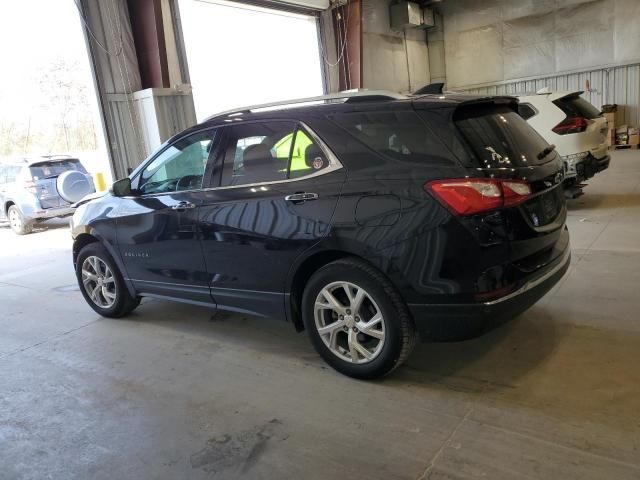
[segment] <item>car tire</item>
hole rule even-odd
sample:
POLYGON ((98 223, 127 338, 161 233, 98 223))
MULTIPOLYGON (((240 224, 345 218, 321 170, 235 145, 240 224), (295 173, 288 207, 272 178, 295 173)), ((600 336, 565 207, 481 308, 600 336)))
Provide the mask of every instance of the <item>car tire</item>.
POLYGON ((362 260, 354 258, 345 258, 327 264, 312 275, 305 288, 302 300, 302 314, 304 324, 314 348, 331 367, 348 376, 360 379, 372 379, 388 374, 404 362, 414 347, 417 334, 408 309, 397 290, 382 273, 362 260), (328 292, 340 306, 335 309, 336 304, 329 300, 328 292))
POLYGON ((31 233, 33 229, 33 222, 26 219, 20 210, 16 205, 11 205, 8 210, 7 215, 11 229, 13 230, 13 232, 19 235, 25 235, 31 233))
POLYGON ((76 263, 76 276, 81 293, 91 308, 99 314, 105 317, 118 318, 126 315, 135 309, 140 304, 140 297, 131 296, 123 278, 115 262, 104 246, 96 242, 84 246, 79 252, 76 263))

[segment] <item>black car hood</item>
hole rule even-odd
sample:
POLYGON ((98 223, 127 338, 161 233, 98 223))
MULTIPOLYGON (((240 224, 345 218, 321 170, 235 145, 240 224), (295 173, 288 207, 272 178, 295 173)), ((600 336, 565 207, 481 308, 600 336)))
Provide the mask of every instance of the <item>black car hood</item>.
POLYGON ((102 191, 100 192, 96 192, 88 195, 78 202, 72 205, 73 208, 76 208, 91 201, 95 199, 101 198, 107 195, 111 195, 109 191, 102 191))

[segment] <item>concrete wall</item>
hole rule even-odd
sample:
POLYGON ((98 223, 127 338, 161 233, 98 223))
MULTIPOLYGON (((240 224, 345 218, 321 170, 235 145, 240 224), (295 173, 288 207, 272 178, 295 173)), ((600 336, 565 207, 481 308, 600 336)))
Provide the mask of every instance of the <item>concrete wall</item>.
POLYGON ((444 31, 447 89, 495 84, 521 79, 547 77, 556 74, 592 70, 610 66, 637 63, 640 59, 640 0, 447 0, 438 7, 444 18, 444 31))
POLYGON ((362 0, 363 88, 374 89, 382 89, 400 92, 414 91, 430 82, 429 63, 429 54, 426 41, 426 31, 418 29, 406 29, 406 35, 402 32, 398 32, 390 30, 389 9, 390 0, 362 0))

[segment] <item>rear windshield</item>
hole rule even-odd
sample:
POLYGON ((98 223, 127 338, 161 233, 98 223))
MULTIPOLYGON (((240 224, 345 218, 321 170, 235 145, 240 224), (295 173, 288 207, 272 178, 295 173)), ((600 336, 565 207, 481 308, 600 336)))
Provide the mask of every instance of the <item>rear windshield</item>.
POLYGON ((490 105, 476 105, 459 108, 454 115, 453 120, 462 136, 469 146, 473 164, 478 167, 487 168, 512 168, 542 164, 553 159, 553 155, 548 155, 538 160, 538 155, 550 145, 517 113, 506 106, 490 105))
POLYGON ((582 117, 588 119, 593 119, 600 116, 600 111, 586 100, 577 95, 562 98, 554 101, 553 103, 557 106, 569 117, 582 117))
POLYGON ((87 173, 82 164, 76 159, 71 159, 67 160, 62 160, 43 162, 31 165, 29 169, 34 180, 38 180, 56 177, 67 171, 72 170, 79 171, 83 173, 87 173))

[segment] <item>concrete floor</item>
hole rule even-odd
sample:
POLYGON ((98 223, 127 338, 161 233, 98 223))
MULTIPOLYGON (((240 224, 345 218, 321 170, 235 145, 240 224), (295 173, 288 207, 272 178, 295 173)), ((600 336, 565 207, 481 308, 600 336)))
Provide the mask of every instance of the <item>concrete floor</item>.
POLYGON ((206 309, 148 300, 129 318, 118 320, 101 319, 90 310, 77 290, 70 262, 70 238, 65 222, 51 222, 43 232, 19 238, 3 227, 0 233, 0 478, 157 479, 196 478, 414 479, 419 478, 639 479, 640 471, 640 151, 616 151, 610 169, 591 182, 584 197, 571 202, 569 222, 574 253, 571 271, 552 292, 518 319, 486 336, 462 343, 420 345, 405 366, 383 381, 365 382, 348 379, 327 368, 311 348, 305 335, 296 334, 288 324, 223 314, 214 315, 206 309))

